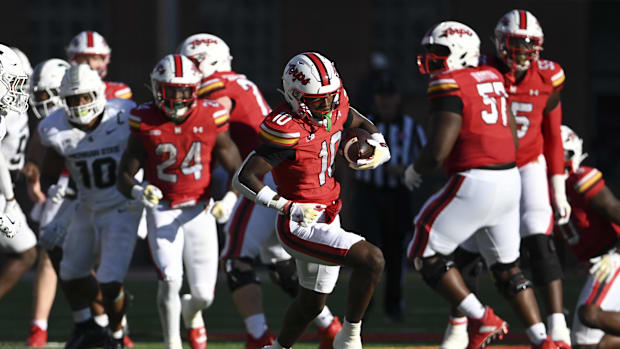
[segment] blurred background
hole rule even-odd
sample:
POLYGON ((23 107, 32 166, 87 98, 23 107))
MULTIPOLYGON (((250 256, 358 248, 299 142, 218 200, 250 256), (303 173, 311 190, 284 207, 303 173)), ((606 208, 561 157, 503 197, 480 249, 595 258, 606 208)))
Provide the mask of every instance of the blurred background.
MULTIPOLYGON (((2 3, 4 17, 0 24, 0 43, 20 48, 29 58, 33 66, 46 59, 56 57, 66 59, 65 47, 73 36, 83 30, 95 30, 105 37, 112 50, 107 80, 130 84, 137 104, 151 100, 151 94, 146 88, 152 68, 163 56, 176 50, 177 45, 190 34, 204 32, 218 35, 231 47, 233 71, 245 74, 258 85, 273 108, 282 101, 278 92, 283 65, 295 54, 305 51, 318 51, 335 62, 353 104, 365 111, 371 109, 372 99, 371 81, 378 70, 390 72, 402 98, 402 110, 424 125, 427 113, 426 78, 418 73, 415 58, 420 50, 419 42, 427 29, 436 23, 445 20, 461 21, 476 30, 482 41, 481 53, 495 54, 491 38, 498 19, 511 9, 527 9, 537 17, 545 33, 542 57, 560 63, 567 76, 562 101, 564 123, 570 125, 584 140, 584 148, 590 155, 585 164, 599 168, 603 173, 609 187, 620 195, 620 112, 616 104, 620 99, 620 26, 617 21, 620 10, 620 1, 586 0, 504 0, 360 0, 352 1, 316 0, 307 2, 275 0, 98 0, 21 0, 2 3)), ((343 197, 351 202, 352 174, 345 171, 340 173, 343 179, 343 197)), ((354 225, 355 211, 345 203, 342 219, 344 227, 354 225)), ((147 265, 148 255, 143 243, 136 251, 135 259, 138 264, 147 265)), ((427 196, 426 191, 412 195, 414 214, 427 196)))

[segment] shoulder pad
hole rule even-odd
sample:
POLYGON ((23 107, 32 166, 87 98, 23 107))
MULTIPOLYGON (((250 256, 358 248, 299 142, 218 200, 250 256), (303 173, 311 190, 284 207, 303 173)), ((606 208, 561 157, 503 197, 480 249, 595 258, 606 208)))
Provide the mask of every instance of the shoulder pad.
POLYGON ((128 111, 132 109, 136 106, 136 104, 133 100, 117 98, 113 98, 113 99, 108 100, 106 104, 106 108, 107 108, 118 111, 128 111))
POLYGON ((63 108, 60 108, 49 115, 40 121, 37 127, 37 131, 40 137, 41 143, 46 146, 51 146, 50 139, 54 134, 58 133, 60 126, 61 122, 65 117, 65 112, 63 108))
POLYGON ((578 170, 572 175, 577 177, 573 178, 574 187, 575 191, 579 194, 583 194, 585 193, 603 179, 602 173, 598 169, 590 167, 584 166, 580 166, 578 170))
POLYGON ((433 77, 429 82, 427 91, 427 95, 429 98, 434 96, 446 94, 453 93, 460 90, 458 83, 453 74, 449 73, 444 73, 433 77))
MULTIPOLYGON (((108 98, 113 98, 128 99, 132 98, 132 91, 130 87, 126 84, 121 82, 106 82, 106 89, 108 89, 112 90, 112 95, 108 98)), ((106 93, 108 92, 107 90, 106 93)))
POLYGON ((561 66, 557 63, 549 60, 540 59, 536 62, 538 71, 545 82, 549 84, 555 89, 562 89, 565 79, 565 75, 563 70, 561 66))
POLYGON ((129 124, 132 129, 139 129, 141 124, 144 119, 148 118, 149 113, 151 112, 154 106, 153 102, 151 101, 136 106, 130 110, 128 118, 129 120, 129 124))
POLYGON ((211 113, 211 116, 214 120, 216 127, 219 127, 224 125, 228 122, 230 117, 227 108, 221 104, 214 100, 205 99, 201 99, 196 103, 200 103, 201 106, 207 113, 211 113))
POLYGON ((217 90, 225 87, 225 85, 224 81, 219 78, 215 77, 217 78, 207 78, 202 80, 199 86, 198 91, 198 96, 203 96, 207 95, 215 90, 217 90))
POLYGON ((295 117, 291 114, 284 111, 272 113, 266 117, 260 126, 259 135, 264 141, 270 144, 281 147, 291 147, 298 143, 301 136, 301 133, 295 117))

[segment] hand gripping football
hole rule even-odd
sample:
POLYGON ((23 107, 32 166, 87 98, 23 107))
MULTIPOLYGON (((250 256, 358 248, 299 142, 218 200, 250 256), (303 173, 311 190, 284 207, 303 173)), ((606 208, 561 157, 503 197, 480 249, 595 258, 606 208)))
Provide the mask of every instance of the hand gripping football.
POLYGON ((367 142, 368 139, 371 139, 371 135, 365 130, 360 128, 354 128, 346 131, 341 143, 343 155, 348 162, 355 164, 358 159, 366 159, 370 157, 374 154, 374 147, 367 142))

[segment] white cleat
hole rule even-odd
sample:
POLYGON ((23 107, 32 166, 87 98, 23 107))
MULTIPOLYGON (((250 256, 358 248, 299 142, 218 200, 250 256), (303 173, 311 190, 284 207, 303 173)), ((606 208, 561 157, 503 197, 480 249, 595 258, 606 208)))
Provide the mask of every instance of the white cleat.
POLYGON ((469 340, 467 329, 467 320, 455 322, 452 318, 449 322, 444 334, 443 340, 440 346, 440 349, 463 349, 467 348, 469 340))
POLYGON ((333 349, 362 349, 362 345, 361 336, 357 335, 355 336, 351 336, 345 335, 345 331, 340 331, 335 337, 333 343, 333 349))

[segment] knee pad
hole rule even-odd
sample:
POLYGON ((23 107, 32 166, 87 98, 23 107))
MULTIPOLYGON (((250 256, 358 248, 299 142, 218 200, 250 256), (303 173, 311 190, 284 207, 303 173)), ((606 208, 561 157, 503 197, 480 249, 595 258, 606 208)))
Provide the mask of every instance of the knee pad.
POLYGON ((531 288, 532 284, 523 274, 521 271, 515 274, 505 277, 502 272, 505 272, 517 266, 518 260, 517 261, 505 264, 501 263, 497 263, 491 267, 495 280, 495 285, 503 296, 507 299, 511 299, 520 292, 528 288, 531 288))
POLYGON ((225 271, 227 278, 227 282, 229 289, 233 292, 237 289, 249 284, 260 284, 260 280, 254 269, 253 262, 252 260, 245 258, 240 258, 236 259, 227 259, 225 262, 225 271), (242 270, 238 264, 239 263, 243 263, 249 266, 249 270, 242 270))
POLYGON ((537 286, 543 286, 553 281, 563 278, 562 268, 557 255, 555 245, 553 241, 549 236, 542 234, 537 234, 523 238, 522 243, 526 250, 529 257, 533 282, 537 286))
POLYGON ((456 265, 454 262, 445 256, 440 254, 437 254, 434 256, 422 259, 422 265, 420 269, 419 269, 425 282, 432 288, 435 289, 443 275, 456 265), (436 257, 439 259, 433 263, 429 263, 428 260, 436 257))
POLYGON ((458 247, 454 254, 454 262, 460 273, 466 285, 472 293, 478 293, 479 276, 484 268, 484 264, 479 253, 470 252, 458 247))
POLYGON ((291 259, 286 260, 277 262, 269 267, 269 274, 273 282, 282 288, 283 291, 293 298, 297 296, 298 292, 299 285, 295 261, 292 257, 291 259))

